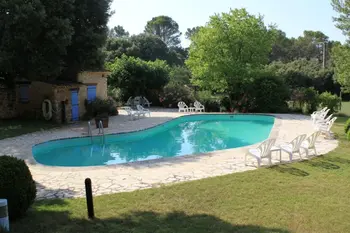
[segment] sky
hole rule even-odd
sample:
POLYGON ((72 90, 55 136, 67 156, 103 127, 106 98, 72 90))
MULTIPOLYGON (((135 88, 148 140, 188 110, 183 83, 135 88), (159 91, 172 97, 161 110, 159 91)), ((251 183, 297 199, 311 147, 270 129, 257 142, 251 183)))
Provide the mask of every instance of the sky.
POLYGON ((184 34, 188 28, 199 26, 203 26, 209 21, 209 17, 216 13, 227 12, 231 9, 238 8, 246 8, 248 12, 255 15, 260 14, 264 16, 265 24, 276 24, 278 28, 286 32, 288 37, 298 37, 302 35, 304 30, 308 30, 321 31, 325 34, 332 40, 337 40, 342 42, 346 39, 340 30, 335 27, 332 17, 337 15, 330 4, 330 0, 114 0, 111 7, 115 14, 110 18, 109 27, 120 25, 124 27, 130 34, 137 34, 142 33, 147 22, 156 16, 163 15, 169 16, 179 24, 180 30, 183 34, 181 40, 184 47, 189 46, 189 41, 185 39, 184 34))

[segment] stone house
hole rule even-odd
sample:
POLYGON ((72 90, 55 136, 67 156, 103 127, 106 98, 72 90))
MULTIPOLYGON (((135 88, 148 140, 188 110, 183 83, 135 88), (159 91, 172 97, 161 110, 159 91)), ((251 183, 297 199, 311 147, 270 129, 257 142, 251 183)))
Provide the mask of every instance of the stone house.
POLYGON ((86 112, 85 103, 94 99, 97 97, 103 99, 107 99, 107 77, 110 72, 83 72, 78 75, 77 82, 43 82, 35 81, 31 82, 27 81, 17 81, 15 88, 10 89, 0 85, 0 119, 9 119, 19 117, 35 119, 44 119, 43 108, 44 105, 48 112, 49 107, 47 102, 50 102, 51 106, 51 115, 50 119, 57 123, 72 122, 80 120, 86 112), (43 105, 44 100, 50 100, 45 102, 43 105))

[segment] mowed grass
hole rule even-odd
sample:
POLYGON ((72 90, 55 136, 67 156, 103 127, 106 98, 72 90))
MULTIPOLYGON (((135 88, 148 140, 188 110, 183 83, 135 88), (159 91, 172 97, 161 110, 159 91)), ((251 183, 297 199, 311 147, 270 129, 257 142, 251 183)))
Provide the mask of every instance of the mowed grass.
POLYGON ((343 115, 350 116, 350 102, 342 102, 341 109, 339 113, 343 115))
POLYGON ((45 130, 57 127, 59 127, 60 126, 51 122, 42 121, 28 120, 22 120, 12 119, 10 120, 0 120, 0 140, 3 139, 17 136, 42 130, 45 130))
POLYGON ((76 199, 54 200, 37 202, 25 218, 11 224, 12 232, 40 233, 44 232, 53 233, 111 233, 119 232, 142 233, 170 233, 174 232, 193 233, 271 232, 285 233, 290 232, 318 233, 335 232, 350 232, 350 143, 344 139, 343 124, 346 118, 340 117, 332 130, 338 134, 340 145, 336 150, 328 154, 308 161, 259 169, 257 170, 173 185, 154 189, 143 190, 127 193, 101 196, 94 198, 96 220, 87 220, 85 199, 76 199))

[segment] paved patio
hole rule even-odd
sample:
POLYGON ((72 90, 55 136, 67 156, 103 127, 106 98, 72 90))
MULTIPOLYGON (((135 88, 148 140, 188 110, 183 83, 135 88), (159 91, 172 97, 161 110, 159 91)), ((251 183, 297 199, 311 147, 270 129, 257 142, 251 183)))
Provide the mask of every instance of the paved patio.
MULTIPOLYGON (((87 135, 87 122, 70 125, 62 128, 23 135, 18 137, 0 140, 0 154, 12 155, 24 159, 27 163, 37 184, 37 199, 54 198, 80 197, 85 195, 84 179, 88 177, 92 179, 94 195, 98 195, 129 191, 160 186, 166 184, 193 180, 256 169, 256 166, 244 166, 244 156, 247 149, 256 145, 240 148, 213 152, 208 154, 187 156, 108 166, 86 167, 67 168, 63 167, 50 167, 37 164, 32 155, 32 146, 45 141, 70 137, 79 137, 87 135)), ((110 118, 110 127, 105 130, 105 134, 139 130, 151 127, 186 114, 162 109, 153 109, 150 117, 130 121, 123 111, 117 116, 110 118)), ((314 131, 309 117, 301 115, 283 114, 274 114, 276 120, 269 137, 277 138, 276 144, 290 141, 300 134, 305 133, 309 135, 314 131)), ((319 137, 316 144, 318 154, 324 154, 336 148, 338 144, 338 140, 329 140, 319 137)), ((288 161, 288 154, 283 154, 282 160, 288 161)), ((277 154, 274 163, 278 163, 277 154)), ((95 128, 93 134, 98 133, 95 128)), ((248 162, 254 163, 253 159, 248 162)))

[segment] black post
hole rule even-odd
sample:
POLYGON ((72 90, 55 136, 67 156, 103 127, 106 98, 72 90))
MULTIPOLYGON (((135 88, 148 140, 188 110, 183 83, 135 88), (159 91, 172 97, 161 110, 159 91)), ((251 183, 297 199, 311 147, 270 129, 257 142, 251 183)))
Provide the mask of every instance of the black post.
POLYGON ((90 178, 86 178, 85 181, 86 197, 87 207, 88 213, 88 217, 91 219, 95 218, 94 217, 94 211, 93 200, 92 189, 91 180, 90 178))

